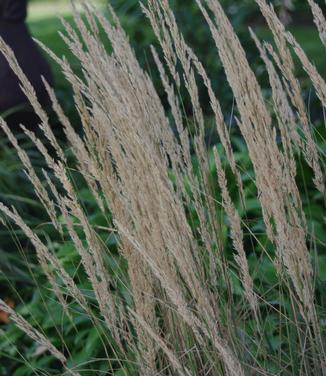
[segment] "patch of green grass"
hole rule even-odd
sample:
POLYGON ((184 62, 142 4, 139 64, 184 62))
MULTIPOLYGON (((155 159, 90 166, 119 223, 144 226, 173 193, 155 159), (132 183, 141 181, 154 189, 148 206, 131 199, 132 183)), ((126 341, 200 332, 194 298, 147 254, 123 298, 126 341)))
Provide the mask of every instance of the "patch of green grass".
POLYGON ((56 1, 45 1, 41 2, 33 3, 29 6, 28 21, 36 21, 41 20, 50 16, 56 15, 60 15, 62 16, 66 15, 70 13, 70 6, 68 1, 64 0, 60 0, 56 1))

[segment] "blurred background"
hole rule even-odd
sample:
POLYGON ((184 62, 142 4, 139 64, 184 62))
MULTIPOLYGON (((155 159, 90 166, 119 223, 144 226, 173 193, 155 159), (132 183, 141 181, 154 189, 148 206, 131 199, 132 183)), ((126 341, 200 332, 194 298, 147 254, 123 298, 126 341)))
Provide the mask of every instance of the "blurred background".
MULTIPOLYGON (((209 31, 194 1, 184 0, 173 0, 171 3, 186 39, 196 52, 207 68, 213 81, 214 87, 226 106, 226 112, 232 101, 217 56, 209 31)), ((44 43, 59 55, 65 55, 74 65, 74 60, 59 36, 57 32, 63 29, 58 15, 64 16, 67 20, 71 21, 69 1, 63 0, 30 0, 29 7, 28 24, 33 35, 44 43)), ((273 2, 281 18, 288 26, 324 77, 326 72, 326 54, 322 53, 322 46, 315 27, 314 27, 310 10, 306 0, 274 0, 273 2)), ((117 12, 141 63, 157 81, 157 73, 149 52, 149 44, 155 44, 155 39, 150 26, 141 11, 137 0, 111 0, 110 3, 117 12)), ((221 0, 232 21, 233 25, 240 36, 250 60, 257 67, 256 72, 261 80, 266 79, 255 47, 249 36, 248 26, 253 27, 259 37, 270 40, 271 36, 266 25, 259 12, 254 0, 243 0, 237 1, 221 0)), ((73 112, 73 107, 69 93, 69 89, 60 74, 60 67, 51 64, 55 79, 55 85, 57 93, 64 101, 67 112, 73 112)), ((306 95, 308 100, 313 100, 309 91, 309 83, 305 81, 304 75, 298 66, 298 74, 303 80, 303 87, 307 90, 306 95)), ((105 8, 105 0, 93 0, 92 3, 105 8)), ((325 9, 325 4, 322 0, 317 2, 325 9)), ((160 88, 159 82, 156 87, 160 88)))

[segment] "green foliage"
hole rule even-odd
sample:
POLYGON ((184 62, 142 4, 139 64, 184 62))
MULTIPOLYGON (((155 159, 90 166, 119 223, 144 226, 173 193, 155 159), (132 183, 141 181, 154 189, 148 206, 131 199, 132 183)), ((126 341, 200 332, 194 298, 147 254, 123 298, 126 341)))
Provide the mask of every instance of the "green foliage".
MULTIPOLYGON (((98 320, 95 324, 66 293, 65 297, 72 317, 71 321, 56 298, 40 267, 34 261, 26 271, 26 261, 20 261, 19 252, 11 256, 9 263, 15 263, 12 271, 23 284, 12 280, 7 287, 18 304, 17 310, 38 328, 42 328, 51 342, 56 345, 61 343, 58 333, 62 333, 65 346, 70 349, 68 367, 74 367, 83 376, 98 374, 136 375, 131 363, 114 361, 120 357, 110 345, 110 338, 106 337, 105 324, 98 320)), ((295 343, 297 342, 295 325, 288 320, 280 327, 280 310, 285 317, 292 316, 292 306, 284 286, 280 284, 272 259, 271 247, 267 238, 261 216, 259 200, 255 197, 256 191, 251 162, 247 152, 241 140, 236 135, 232 138, 236 152, 235 156, 242 172, 247 205, 240 212, 243 221, 252 227, 250 231, 244 228, 246 248, 252 250, 248 254, 249 267, 254 280, 256 291, 260 294, 264 325, 263 332, 268 346, 249 341, 257 329, 254 321, 248 319, 241 322, 241 329, 248 338, 245 351, 254 354, 259 354, 262 364, 269 357, 269 364, 265 365, 272 373, 278 370, 279 352, 289 353, 289 360, 296 355, 295 343), (289 347, 287 332, 293 333, 293 348, 289 347)), ((62 366, 50 356, 43 353, 42 348, 29 339, 13 323, 4 328, 0 345, 0 374, 25 375, 62 375, 62 366)), ((316 285, 320 311, 325 305, 326 271, 326 255, 322 251, 326 242, 324 229, 322 225, 322 196, 314 194, 310 186, 311 170, 303 164, 298 176, 299 183, 305 186, 309 208, 307 212, 308 226, 311 230, 311 237, 307 240, 314 243, 316 251, 313 257, 314 264, 318 270, 316 274, 316 285)), ((47 230, 47 245, 53 249, 65 268, 75 279, 87 297, 94 293, 80 265, 80 260, 68 235, 64 234, 63 238, 50 238, 48 225, 47 230)), ((118 238, 99 229, 98 233, 107 251, 107 266, 111 273, 120 275, 121 283, 117 288, 122 299, 131 300, 130 295, 124 283, 127 272, 126 266, 118 254, 118 238)), ((110 218, 105 218, 95 203, 92 195, 77 172, 72 172, 75 184, 79 189, 79 197, 87 213, 91 225, 104 228, 110 226, 110 218)), ((231 276, 234 310, 242 309, 244 298, 243 290, 235 266, 231 276)), ((234 256, 226 225, 227 221, 223 218, 223 242, 226 254, 231 264, 234 256)), ((241 207, 234 178, 231 172, 227 169, 229 188, 237 207, 241 207)), ((18 231, 11 227, 2 237, 10 244, 10 237, 18 231)), ((216 181, 216 172, 212 159, 211 174, 212 182, 216 181)), ((320 149, 325 147, 325 135, 320 135, 320 149)), ((30 219, 31 227, 39 225, 39 218, 30 219)), ((294 369, 290 368, 283 374, 291 376, 294 369)), ((27 247, 23 245, 21 251, 26 257, 27 247)), ((3 287, 9 281, 2 280, 3 287)), ((217 193, 216 202, 221 202, 217 193)), ((215 210, 220 213, 220 205, 215 210)), ((78 234, 82 237, 82 229, 78 234)), ((93 317, 97 316, 96 309, 93 317)), ((30 186, 26 181, 26 188, 30 186)))
MULTIPOLYGON (((9 280, 10 276, 4 265, 0 264, 0 270, 3 277, 0 281, 3 296, 8 296, 18 304, 17 309, 30 323, 45 332, 50 341, 59 347, 62 339, 65 346, 62 350, 66 353, 70 349, 68 366, 86 376, 94 374, 92 370, 105 373, 123 368, 128 369, 128 365, 116 360, 123 356, 110 346, 112 341, 107 335, 104 322, 97 319, 98 313, 94 308, 94 318, 83 312, 66 291, 65 298, 72 319, 66 315, 62 306, 58 301, 42 269, 33 256, 28 263, 27 245, 22 245, 9 261, 13 264, 12 271, 19 281, 9 280), (19 261, 22 255, 25 260, 19 261)), ((21 375, 59 375, 62 371, 62 365, 52 357, 44 353, 44 349, 28 338, 15 325, 9 324, 0 333, 2 338, 0 342, 0 374, 21 375)), ((83 293, 96 303, 90 283, 81 265, 80 259, 66 231, 61 238, 51 238, 51 232, 36 230, 42 238, 46 235, 44 240, 50 249, 55 252, 66 271, 72 275, 83 293)), ((108 250, 106 258, 107 269, 112 275, 120 274, 123 282, 127 273, 125 263, 117 253, 118 239, 105 231, 99 231, 103 245, 108 250)), ((79 188, 79 196, 84 207, 89 214, 88 219, 95 228, 108 225, 109 218, 105 218, 95 203, 93 197, 83 182, 76 173, 73 179, 79 188)), ((122 282, 118 288, 122 299, 130 299, 129 293, 122 282)), ((10 235, 15 237, 17 230, 10 227, 4 235, 9 244, 10 235)), ((38 225, 39 220, 29 221, 32 228, 38 225)), ((81 227, 77 234, 82 237, 83 233, 81 227)), ((3 255, 3 249, 0 248, 0 254, 3 255)), ((1 262, 6 261, 1 256, 1 262)))
MULTIPOLYGON (((42 207, 36 198, 32 187, 24 171, 18 156, 9 144, 1 132, 0 141, 0 201, 9 206, 13 205, 25 215, 28 223, 41 223, 43 219, 47 221, 40 213, 42 207)), ((28 270, 27 264, 34 261, 33 251, 29 251, 29 247, 21 231, 12 228, 11 224, 3 218, 3 223, 0 227, 1 244, 0 247, 0 292, 1 296, 10 296, 12 289, 18 286, 27 286, 31 284, 31 279, 28 270)), ((23 136, 19 136, 20 140, 25 145, 27 153, 35 165, 41 168, 37 154, 30 148, 31 144, 27 142, 23 136)))

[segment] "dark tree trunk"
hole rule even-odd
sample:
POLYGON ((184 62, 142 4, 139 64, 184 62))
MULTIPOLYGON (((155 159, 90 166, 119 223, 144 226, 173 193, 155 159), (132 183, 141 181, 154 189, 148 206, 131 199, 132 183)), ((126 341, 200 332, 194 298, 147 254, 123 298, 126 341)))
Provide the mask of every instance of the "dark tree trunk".
MULTIPOLYGON (((41 103, 46 105, 47 97, 41 78, 42 75, 52 85, 52 77, 49 66, 31 37, 27 27, 25 23, 27 11, 27 0, 0 0, 0 35, 8 45, 12 48, 21 67, 24 72, 33 86, 41 103)), ((29 103, 19 87, 19 81, 9 66, 4 56, 0 52, 0 114, 5 112, 17 106, 23 105, 29 103)))
POLYGON ((27 11, 27 0, 0 0, 0 17, 2 21, 7 22, 13 23, 14 22, 22 22, 26 19, 27 11))

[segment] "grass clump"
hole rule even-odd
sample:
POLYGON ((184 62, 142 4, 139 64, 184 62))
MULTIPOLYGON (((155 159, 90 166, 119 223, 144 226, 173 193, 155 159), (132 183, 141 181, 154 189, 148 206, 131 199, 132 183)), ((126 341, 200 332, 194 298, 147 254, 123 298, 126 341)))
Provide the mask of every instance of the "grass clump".
POLYGON ((62 125, 69 149, 68 153, 53 134, 47 114, 39 104, 31 86, 20 69, 10 49, 0 40, 0 46, 21 81, 23 89, 40 119, 41 138, 26 129, 22 129, 43 158, 46 166, 40 171, 35 169, 31 160, 3 120, 1 126, 18 154, 53 227, 50 239, 32 228, 15 209, 0 203, 2 215, 21 229, 33 245, 43 274, 44 286, 39 286, 40 298, 52 319, 46 323, 36 311, 31 314, 25 305, 19 313, 0 299, 0 310, 9 313, 14 324, 37 345, 25 362, 33 373, 85 375, 102 373, 110 375, 256 375, 284 374, 321 375, 325 373, 324 328, 323 321, 324 299, 318 267, 323 243, 311 229, 311 217, 306 211, 313 201, 324 203, 323 151, 318 146, 296 76, 292 53, 296 54, 308 76, 320 101, 320 112, 325 104, 326 84, 291 33, 287 32, 272 8, 263 0, 256 1, 274 36, 274 45, 261 41, 251 32, 269 76, 271 98, 265 97, 238 38, 220 3, 214 0, 195 0, 209 27, 236 104, 235 115, 238 130, 230 132, 217 95, 213 89, 208 72, 183 37, 167 0, 149 0, 141 6, 151 24, 162 51, 152 50, 169 106, 168 117, 149 75, 142 69, 114 12, 110 7, 110 22, 99 12, 82 1, 84 17, 74 8, 75 28, 64 22, 66 33, 61 36, 80 65, 82 75, 76 74, 66 59, 59 57, 43 46, 61 68, 74 93, 74 105, 83 128, 83 135, 78 134, 63 110, 53 90, 45 83, 55 112, 62 125), (205 116, 201 103, 199 84, 206 88, 219 142, 211 151, 207 149, 205 116), (86 344, 83 362, 71 341, 66 340, 67 332, 72 332, 86 344), (303 164, 308 171, 308 195, 300 190, 297 183, 303 164), (34 361, 50 355, 47 367, 34 361), (186 95, 191 113, 184 113, 186 95), (103 32, 111 49, 102 43, 103 32))

